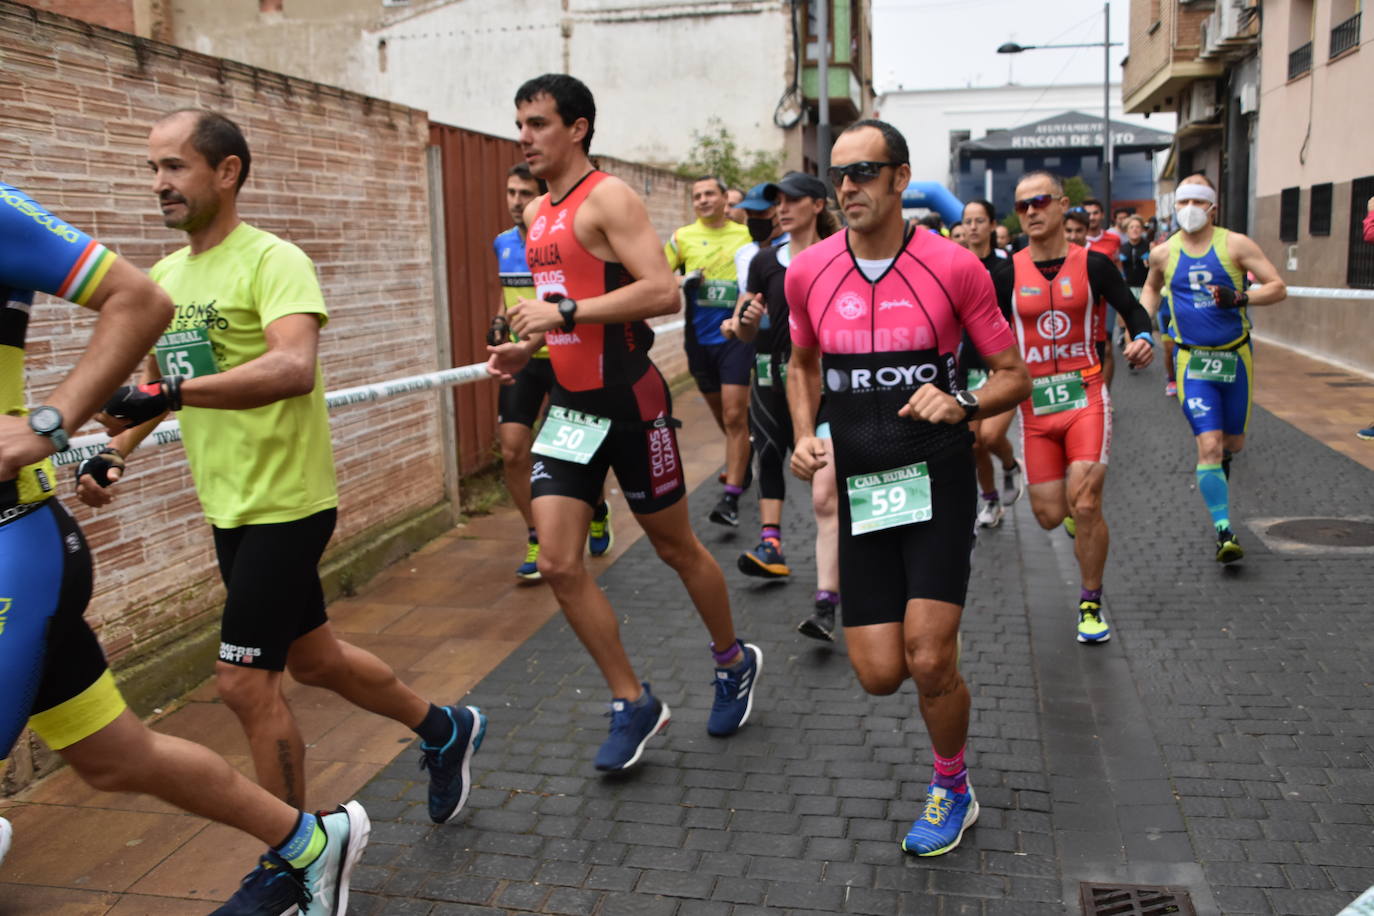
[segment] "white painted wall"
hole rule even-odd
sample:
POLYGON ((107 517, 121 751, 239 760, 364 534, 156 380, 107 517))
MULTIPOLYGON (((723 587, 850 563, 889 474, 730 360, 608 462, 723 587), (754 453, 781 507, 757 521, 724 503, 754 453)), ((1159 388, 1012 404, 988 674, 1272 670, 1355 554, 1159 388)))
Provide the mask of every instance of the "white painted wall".
MULTIPOLYGON (((993 130, 1012 128, 1071 110, 1101 116, 1104 88, 1100 82, 1095 84, 1052 86, 1030 86, 1012 85, 999 87, 888 92, 876 102, 877 116, 893 124, 903 133, 908 142, 914 179, 950 183, 950 130, 969 130, 974 140, 993 130)), ((1142 116, 1122 112, 1120 84, 1111 87, 1111 119, 1168 132, 1175 130, 1175 115, 1156 114, 1147 119, 1142 116)))
POLYGON ((704 130, 710 117, 720 117, 744 150, 783 151, 786 134, 772 123, 774 109, 790 78, 790 19, 782 0, 701 0, 695 2, 600 0, 570 0, 566 11, 561 0, 464 0, 432 3, 361 36, 359 57, 365 72, 353 74, 349 87, 426 110, 433 120, 513 138, 514 92, 525 79, 546 72, 570 72, 590 86, 599 104, 593 151, 633 161, 673 164, 685 157, 693 144, 693 130, 704 130), (386 41, 385 69, 378 49, 386 41))

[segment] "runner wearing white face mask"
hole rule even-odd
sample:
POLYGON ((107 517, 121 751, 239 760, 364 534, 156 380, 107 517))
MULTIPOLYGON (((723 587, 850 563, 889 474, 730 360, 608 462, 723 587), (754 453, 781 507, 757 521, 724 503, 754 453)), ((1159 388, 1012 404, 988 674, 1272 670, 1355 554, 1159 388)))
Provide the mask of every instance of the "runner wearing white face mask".
POLYGON ((1286 297, 1286 288, 1273 265, 1249 237, 1214 225, 1217 197, 1213 184, 1202 174, 1187 176, 1174 194, 1179 232, 1151 252, 1150 269, 1140 301, 1153 315, 1163 302, 1170 320, 1168 332, 1181 352, 1175 370, 1179 400, 1197 441, 1196 481, 1215 527, 1217 562, 1232 563, 1244 556, 1230 522, 1230 458, 1243 447, 1250 414, 1254 370, 1247 307, 1277 304, 1286 297), (1246 272, 1252 273, 1259 284, 1246 290, 1246 272))

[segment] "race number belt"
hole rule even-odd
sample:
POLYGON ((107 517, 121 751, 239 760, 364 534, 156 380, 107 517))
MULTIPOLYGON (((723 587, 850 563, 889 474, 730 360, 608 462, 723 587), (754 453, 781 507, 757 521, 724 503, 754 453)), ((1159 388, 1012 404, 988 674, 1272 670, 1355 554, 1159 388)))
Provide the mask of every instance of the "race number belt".
POLYGON ((587 465, 610 431, 612 423, 609 419, 558 406, 551 406, 532 449, 532 453, 587 465))
POLYGON ((851 515, 851 534, 858 535, 926 521, 932 519, 931 485, 926 462, 920 462, 892 470, 846 477, 846 486, 851 515))
POLYGON ((155 346, 155 358, 163 376, 176 375, 185 378, 191 378, 217 374, 219 370, 206 329, 199 327, 185 330, 169 331, 161 336, 155 346))
POLYGON ((1231 383, 1235 381, 1237 373, 1238 353, 1232 350, 1190 349, 1185 377, 1192 380, 1231 383))
POLYGON ((1088 399, 1082 375, 1079 371, 1074 371, 1032 379, 1032 411, 1035 416, 1047 415, 1088 406, 1088 399))

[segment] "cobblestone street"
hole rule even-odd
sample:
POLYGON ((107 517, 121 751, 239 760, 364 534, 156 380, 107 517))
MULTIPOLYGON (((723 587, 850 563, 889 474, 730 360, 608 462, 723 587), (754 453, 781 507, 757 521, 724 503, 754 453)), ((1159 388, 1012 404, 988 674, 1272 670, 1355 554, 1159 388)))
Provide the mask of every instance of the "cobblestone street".
POLYGON ((1105 603, 1116 636, 1106 645, 1085 648, 1073 641, 1077 580, 1069 538, 1037 528, 1024 498, 1002 526, 981 535, 964 623, 962 669, 974 697, 969 769, 983 812, 956 852, 925 861, 904 855, 897 843, 916 814, 929 777, 930 751, 910 687, 891 697, 868 697, 859 689, 840 643, 832 649, 795 634, 814 585, 809 500, 800 484, 789 490, 784 529, 794 576, 785 585, 746 579, 735 570, 734 557, 753 543, 756 502, 746 496, 738 535, 704 521, 716 491, 710 483, 693 494, 693 519, 730 578, 739 631, 765 653, 757 703, 749 724, 730 740, 704 734, 712 687, 706 637, 681 587, 641 539, 602 575, 633 661, 675 713, 668 736, 650 743, 641 767, 623 776, 601 777, 590 764, 605 730, 605 685, 561 617, 555 617, 474 687, 465 700, 486 708, 492 723, 475 763, 470 806, 453 824, 435 827, 425 816, 424 784, 409 753, 389 765, 359 793, 374 818, 373 840, 355 883, 354 912, 461 914, 531 913, 690 916, 787 912, 802 914, 1059 914, 1078 911, 1079 882, 1163 884, 1187 891, 1199 913, 1333 914, 1374 882, 1369 804, 1374 801, 1368 737, 1371 732, 1368 556, 1271 551, 1250 519, 1362 515, 1374 474, 1256 406, 1249 446, 1233 466, 1233 514, 1248 556, 1237 568, 1214 563, 1207 514, 1194 488, 1194 446, 1175 402, 1161 397, 1158 371, 1117 377, 1115 439, 1106 502, 1113 537, 1105 603))

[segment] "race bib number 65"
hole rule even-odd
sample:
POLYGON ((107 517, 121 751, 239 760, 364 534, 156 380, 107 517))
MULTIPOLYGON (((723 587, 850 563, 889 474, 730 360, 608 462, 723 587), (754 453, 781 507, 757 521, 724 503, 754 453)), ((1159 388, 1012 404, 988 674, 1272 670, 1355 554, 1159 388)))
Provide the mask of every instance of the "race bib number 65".
POLYGON ((155 346, 154 355, 163 376, 174 375, 191 378, 217 374, 218 370, 206 329, 202 328, 193 328, 188 330, 172 331, 162 334, 155 346))

